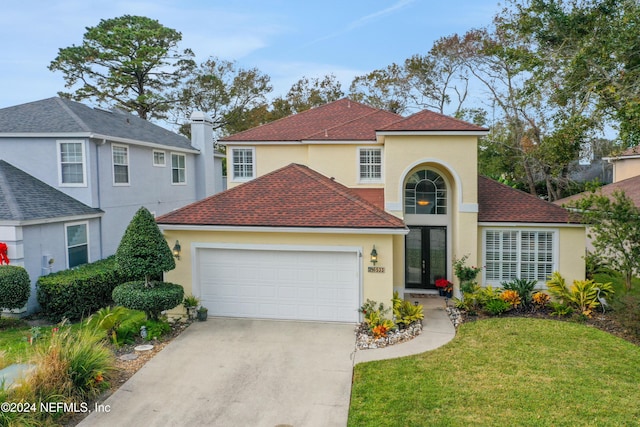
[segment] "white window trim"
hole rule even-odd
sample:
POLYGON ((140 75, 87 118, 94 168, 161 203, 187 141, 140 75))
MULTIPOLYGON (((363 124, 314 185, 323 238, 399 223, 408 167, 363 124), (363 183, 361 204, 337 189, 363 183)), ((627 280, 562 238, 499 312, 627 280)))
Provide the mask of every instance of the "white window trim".
POLYGON ((152 162, 154 167, 166 167, 167 162, 166 161, 166 152, 162 150, 153 150, 152 158, 152 162), (164 162, 162 163, 156 163, 156 159, 155 154, 158 153, 162 153, 164 162))
MULTIPOLYGON (((518 237, 517 258, 516 263, 518 267, 517 270, 518 275, 520 271, 522 250, 521 249, 521 232, 550 232, 552 235, 552 242, 553 246, 552 253, 553 258, 552 271, 559 271, 559 231, 561 230, 550 228, 538 228, 516 227, 512 228, 506 227, 488 227, 483 229, 482 234, 482 249, 483 265, 487 266, 486 251, 486 241, 487 231, 497 231, 510 232, 514 231, 518 232, 518 237)), ((486 269, 483 269, 482 278, 484 285, 501 286, 501 282, 494 280, 487 280, 486 275, 486 269)), ((546 289, 546 281, 538 281, 536 287, 546 289)))
POLYGON ((183 153, 174 152, 170 152, 169 157, 170 155, 171 161, 171 184, 177 186, 183 186, 187 185, 187 156, 183 153), (183 157, 184 159, 184 181, 182 182, 174 182, 173 177, 173 172, 174 168, 173 161, 173 157, 174 155, 183 157))
POLYGON ((357 182, 365 184, 372 183, 382 183, 384 180, 384 151, 382 147, 378 146, 359 146, 356 150, 356 170, 357 182), (362 178, 360 174, 360 165, 361 167, 360 159, 360 155, 362 150, 379 150, 381 158, 381 174, 380 178, 362 178))
POLYGON ((231 165, 230 169, 228 168, 227 174, 231 176, 231 182, 246 182, 251 180, 256 177, 256 158, 255 147, 236 147, 229 149, 229 158, 226 165, 231 165), (244 150, 242 151, 250 150, 252 154, 252 168, 251 177, 240 177, 236 178, 234 174, 234 161, 233 163, 234 156, 234 152, 237 150, 244 150))
POLYGON ((76 140, 57 140, 57 156, 58 178, 58 182, 60 187, 87 187, 87 179, 86 172, 87 168, 86 161, 85 142, 76 140), (83 183, 63 183, 62 172, 62 160, 61 145, 66 143, 81 144, 82 157, 83 183))
MULTIPOLYGON (((111 143, 111 147, 112 151, 111 155, 112 165, 112 182, 113 186, 130 186, 131 177, 130 174, 130 151, 127 145, 111 143), (115 179, 116 174, 115 171, 116 164, 114 160, 114 147, 123 148, 126 150, 126 155, 127 177, 127 182, 121 183, 116 182, 115 179)), ((122 166, 124 165, 119 165, 122 166)))
POLYGON ((65 248, 66 267, 69 268, 70 261, 69 258, 69 251, 68 232, 68 228, 72 226, 81 225, 86 225, 87 240, 86 244, 87 248, 87 260, 89 264, 91 262, 90 243, 90 236, 89 221, 80 221, 78 222, 72 222, 64 224, 65 248))

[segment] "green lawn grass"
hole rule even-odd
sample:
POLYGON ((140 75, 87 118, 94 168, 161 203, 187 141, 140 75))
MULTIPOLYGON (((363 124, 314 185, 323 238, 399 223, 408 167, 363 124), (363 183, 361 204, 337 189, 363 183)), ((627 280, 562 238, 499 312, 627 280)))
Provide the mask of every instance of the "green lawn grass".
POLYGON ((454 340, 442 348, 415 356, 356 365, 348 426, 623 426, 640 424, 640 347, 594 328, 576 323, 524 318, 496 318, 461 325, 454 340))
MULTIPOLYGON (((0 323, 0 352, 4 353, 0 359, 0 369, 14 363, 24 363, 28 362, 34 351, 35 344, 40 344, 49 340, 51 336, 53 326, 44 326, 37 329, 38 338, 31 345, 29 342, 29 337, 34 335, 34 329, 21 320, 3 319, 0 323)), ((81 323, 71 324, 72 330, 80 329, 81 323)))
MULTIPOLYGON (((0 349, 3 353, 3 356, 0 360, 0 369, 14 363, 22 363, 26 361, 32 353, 32 347, 28 341, 31 329, 25 322, 9 319, 3 319, 0 328, 0 349)), ((47 334, 50 334, 50 328, 48 328, 47 334)), ((44 333, 45 327, 40 330, 44 333)))

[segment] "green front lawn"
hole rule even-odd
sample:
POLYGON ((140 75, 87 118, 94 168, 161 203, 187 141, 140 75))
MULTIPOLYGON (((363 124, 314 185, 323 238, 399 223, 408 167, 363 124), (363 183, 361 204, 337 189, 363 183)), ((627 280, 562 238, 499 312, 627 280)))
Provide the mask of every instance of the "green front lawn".
POLYGON ((442 348, 415 356, 356 365, 348 426, 578 426, 616 426, 636 425, 640 420, 640 368, 640 347, 594 328, 575 323, 525 318, 496 318, 461 325, 454 340, 442 348))
MULTIPOLYGON (((32 328, 24 322, 16 319, 1 318, 0 321, 0 351, 2 354, 0 360, 0 369, 5 367, 13 363, 24 363, 28 360, 32 353, 33 347, 29 344, 28 339, 32 328)), ((41 328, 40 331, 48 336, 50 335, 50 328, 41 328)))

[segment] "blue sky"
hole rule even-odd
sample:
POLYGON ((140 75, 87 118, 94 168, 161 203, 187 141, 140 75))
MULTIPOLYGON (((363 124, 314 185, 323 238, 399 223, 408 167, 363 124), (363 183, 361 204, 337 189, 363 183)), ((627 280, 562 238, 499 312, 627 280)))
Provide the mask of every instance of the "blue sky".
POLYGON ((345 93, 354 77, 405 59, 413 55, 426 53, 438 38, 489 24, 500 7, 497 0, 365 0, 304 0, 253 0, 245 1, 225 0, 157 0, 151 1, 105 0, 10 0, 3 3, 0 19, 0 108, 51 97, 64 88, 63 74, 50 72, 47 67, 60 48, 81 44, 85 28, 97 25, 99 21, 128 14, 147 16, 183 33, 182 48, 192 48, 199 63, 211 56, 237 61, 241 67, 255 67, 269 75, 276 95, 284 94, 300 77, 321 77, 332 72, 341 82, 345 93))

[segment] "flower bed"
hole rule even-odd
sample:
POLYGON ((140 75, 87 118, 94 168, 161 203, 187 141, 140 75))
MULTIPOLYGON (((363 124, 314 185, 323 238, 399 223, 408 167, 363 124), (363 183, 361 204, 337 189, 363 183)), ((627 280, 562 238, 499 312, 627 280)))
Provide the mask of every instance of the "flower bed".
POLYGON ((402 343, 411 340, 422 333, 423 327, 421 322, 415 322, 404 329, 400 329, 389 331, 385 337, 376 338, 369 333, 369 327, 364 321, 356 329, 356 346, 358 350, 382 348, 392 345, 402 343))

